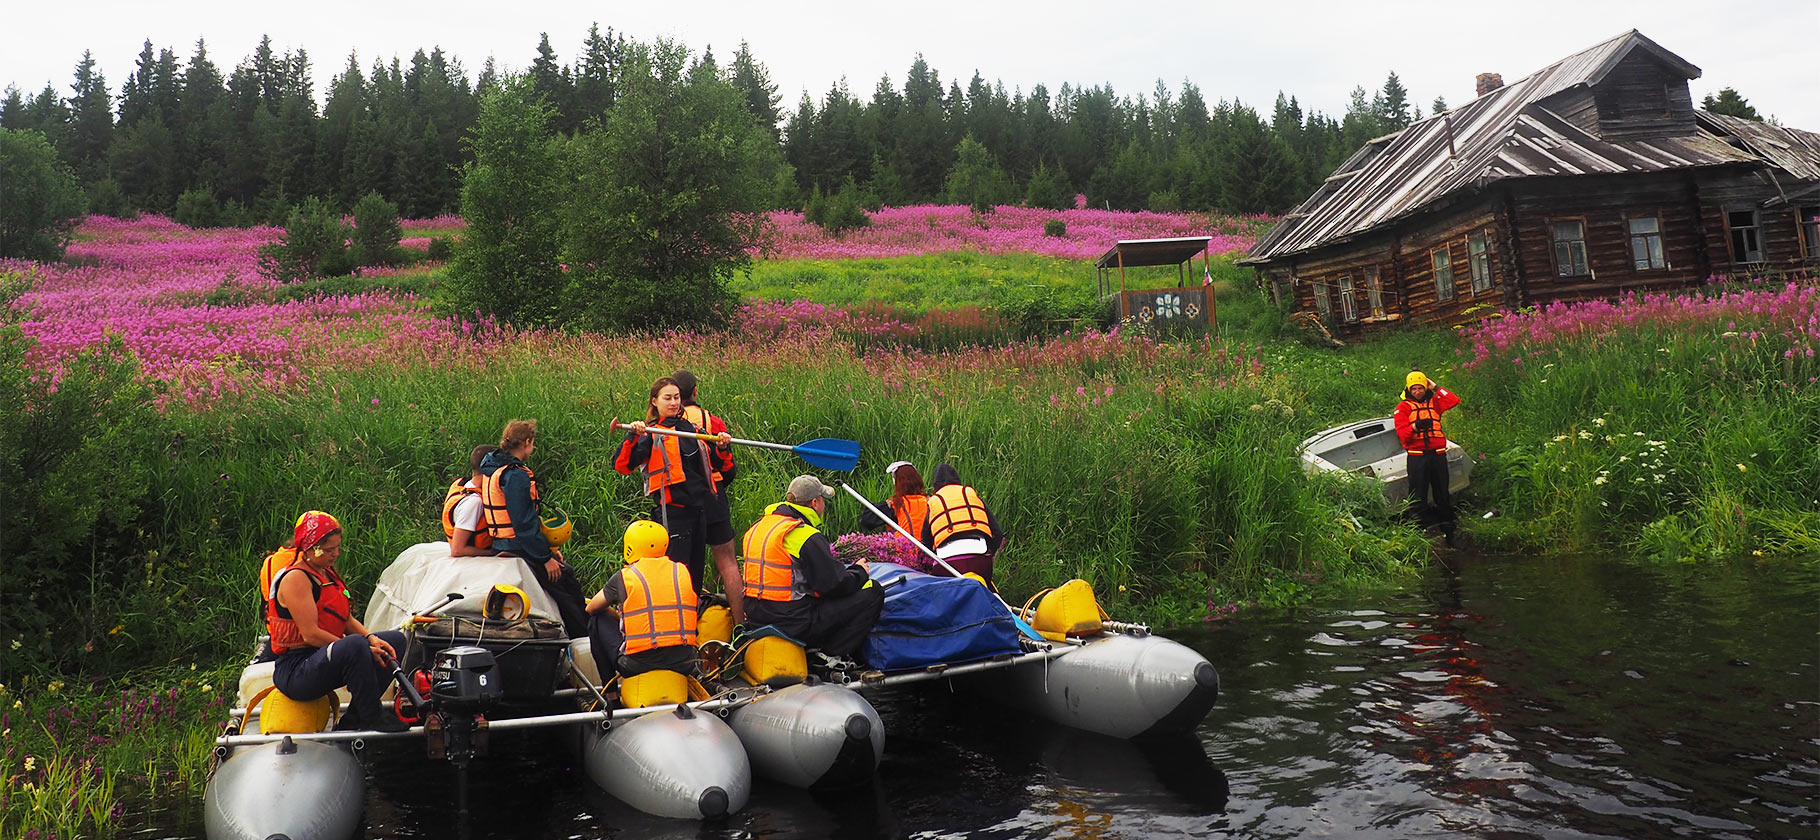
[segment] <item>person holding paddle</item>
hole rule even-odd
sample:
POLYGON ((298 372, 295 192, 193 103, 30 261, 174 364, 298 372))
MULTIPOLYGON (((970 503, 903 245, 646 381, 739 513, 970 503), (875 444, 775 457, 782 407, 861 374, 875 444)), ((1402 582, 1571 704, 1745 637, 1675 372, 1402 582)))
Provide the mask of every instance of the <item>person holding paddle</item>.
MULTIPOLYGON (((704 433, 683 417, 682 389, 673 377, 657 378, 650 388, 645 420, 632 423, 615 459, 615 471, 628 476, 641 469, 645 477, 644 490, 654 503, 653 519, 663 524, 670 537, 670 558, 685 565, 697 586, 702 579, 707 545, 732 540, 731 521, 709 522, 708 509, 715 496, 709 463, 702 450, 704 442, 697 438, 704 433), (683 433, 661 435, 651 430, 683 433)), ((723 455, 734 439, 724 432, 710 438, 717 452, 723 455)))
MULTIPOLYGON (((699 447, 712 494, 705 505, 704 537, 727 597, 730 614, 735 624, 743 622, 743 594, 739 585, 740 571, 733 544, 735 534, 732 524, 727 486, 738 472, 730 447, 725 445, 718 447, 699 447)), ((697 400, 698 378, 689 370, 678 370, 672 376, 680 389, 683 419, 703 432, 724 436, 728 434, 728 428, 723 418, 710 414, 697 400)), ((696 584, 705 590, 706 581, 697 576, 696 584)))

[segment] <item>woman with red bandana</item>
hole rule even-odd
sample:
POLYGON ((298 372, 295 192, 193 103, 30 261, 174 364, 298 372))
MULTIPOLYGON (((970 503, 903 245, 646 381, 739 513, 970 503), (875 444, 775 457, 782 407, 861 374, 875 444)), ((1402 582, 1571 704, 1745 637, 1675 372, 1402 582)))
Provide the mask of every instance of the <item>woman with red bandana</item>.
POLYGON ((345 684, 351 695, 350 709, 335 727, 341 730, 401 731, 409 727, 395 716, 382 713, 380 697, 390 664, 406 641, 401 631, 370 632, 353 616, 346 585, 335 569, 344 536, 335 518, 321 511, 308 511, 296 522, 293 543, 297 558, 273 578, 266 619, 276 660, 272 679, 278 690, 294 700, 309 701, 325 696, 345 684))

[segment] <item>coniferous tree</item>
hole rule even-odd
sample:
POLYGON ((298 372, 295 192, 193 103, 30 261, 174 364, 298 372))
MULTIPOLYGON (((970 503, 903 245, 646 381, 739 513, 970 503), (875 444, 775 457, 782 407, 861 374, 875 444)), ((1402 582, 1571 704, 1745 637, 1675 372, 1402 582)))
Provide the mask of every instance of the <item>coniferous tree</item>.
POLYGON ((1753 106, 1733 88, 1728 86, 1721 89, 1717 95, 1707 94, 1702 101, 1702 108, 1711 112, 1756 121, 1762 121, 1761 117, 1753 106))
POLYGON ((68 101, 69 123, 61 149, 65 161, 75 173, 80 183, 91 183, 105 175, 106 159, 113 129, 112 97, 104 76, 97 70, 91 53, 86 50, 76 68, 72 96, 68 101))
POLYGON ((544 98, 554 109, 556 130, 565 133, 574 131, 578 126, 570 99, 572 85, 565 68, 557 61, 557 55, 552 47, 547 33, 541 33, 536 58, 532 61, 528 74, 533 91, 544 98))
POLYGON ((744 95, 747 109, 759 124, 770 132, 775 140, 780 137, 779 130, 780 113, 778 109, 779 99, 776 85, 771 81, 767 67, 753 56, 747 43, 742 41, 733 58, 731 81, 744 95))
POLYGON ((1377 105, 1380 126, 1386 131, 1401 129, 1412 123, 1408 93, 1395 72, 1391 72, 1384 83, 1377 105))

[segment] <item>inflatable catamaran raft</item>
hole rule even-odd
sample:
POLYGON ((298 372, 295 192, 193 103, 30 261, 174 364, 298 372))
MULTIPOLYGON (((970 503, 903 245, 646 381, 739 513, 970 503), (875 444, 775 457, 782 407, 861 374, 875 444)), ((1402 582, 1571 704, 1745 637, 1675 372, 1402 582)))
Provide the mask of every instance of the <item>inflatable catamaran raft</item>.
POLYGON ((205 828, 210 839, 340 840, 355 832, 365 800, 364 747, 380 740, 420 741, 426 759, 457 766, 455 799, 465 809, 465 769, 485 757, 490 739, 538 727, 568 727, 592 782, 637 809, 666 818, 715 819, 741 810, 749 800, 753 774, 803 789, 865 784, 874 776, 885 745, 885 724, 864 695, 944 679, 1064 725, 1121 738, 1191 731, 1218 699, 1218 675, 1200 654, 1137 626, 1104 620, 1085 583, 1074 581, 1021 610, 1012 610, 975 579, 935 577, 890 564, 874 564, 869 573, 886 591, 886 608, 863 653, 866 665, 824 657, 764 628, 732 642, 723 607, 710 607, 702 620, 703 681, 662 672, 602 684, 585 639, 564 639, 556 608, 515 557, 449 558, 446 542, 408 548, 382 576, 364 615, 368 627, 404 627, 408 638, 390 701, 417 725, 401 733, 327 731, 340 704, 329 699, 302 705, 270 689, 271 661, 249 663, 241 678, 239 702, 218 740, 205 799, 205 828), (488 613, 489 595, 512 587, 523 595, 520 613, 488 613))

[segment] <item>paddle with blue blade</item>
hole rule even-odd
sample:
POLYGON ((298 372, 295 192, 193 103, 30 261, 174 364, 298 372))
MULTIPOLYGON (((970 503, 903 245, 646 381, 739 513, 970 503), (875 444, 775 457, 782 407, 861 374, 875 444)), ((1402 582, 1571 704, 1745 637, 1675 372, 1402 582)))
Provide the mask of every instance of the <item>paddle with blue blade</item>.
MULTIPOLYGON (((820 438, 793 445, 775 443, 737 438, 732 438, 731 443, 736 444, 792 452, 813 466, 825 469, 844 472, 853 470, 857 465, 860 453, 860 444, 855 441, 832 438, 820 438)), ((645 432, 710 441, 718 439, 718 435, 684 432, 659 426, 647 426, 645 432)), ((616 430, 630 430, 632 426, 614 421, 610 427, 616 430)))
MULTIPOLYGON (((844 482, 839 482, 840 487, 881 520, 907 539, 924 554, 948 571, 954 577, 962 577, 961 573, 931 550, 896 521, 895 517, 880 510, 857 491, 844 482)), ((1043 643, 1046 639, 1036 631, 1018 615, 1018 611, 989 587, 988 591, 1004 605, 1017 629, 1030 638, 1043 643)))

